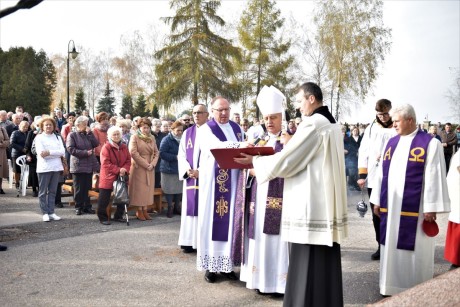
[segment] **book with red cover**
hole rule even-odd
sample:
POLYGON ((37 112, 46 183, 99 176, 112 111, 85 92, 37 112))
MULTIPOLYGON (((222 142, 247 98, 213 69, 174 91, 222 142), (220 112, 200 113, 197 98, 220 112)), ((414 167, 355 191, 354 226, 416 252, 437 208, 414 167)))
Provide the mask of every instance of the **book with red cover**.
POLYGON ((272 155, 275 153, 273 147, 248 147, 246 148, 223 148, 211 149, 211 152, 215 158, 220 168, 229 169, 242 169, 246 168, 248 169, 253 168, 252 164, 250 165, 245 165, 235 162, 233 158, 242 157, 240 153, 245 153, 251 155, 272 155))

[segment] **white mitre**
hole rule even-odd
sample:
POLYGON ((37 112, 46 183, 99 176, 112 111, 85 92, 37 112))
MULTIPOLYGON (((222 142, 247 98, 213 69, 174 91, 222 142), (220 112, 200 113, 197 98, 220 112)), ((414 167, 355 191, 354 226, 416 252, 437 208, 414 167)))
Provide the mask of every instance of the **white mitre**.
POLYGON ((259 93, 257 97, 257 104, 261 112, 265 116, 271 114, 284 113, 283 101, 286 99, 282 92, 277 89, 276 87, 272 86, 268 87, 264 86, 259 93))

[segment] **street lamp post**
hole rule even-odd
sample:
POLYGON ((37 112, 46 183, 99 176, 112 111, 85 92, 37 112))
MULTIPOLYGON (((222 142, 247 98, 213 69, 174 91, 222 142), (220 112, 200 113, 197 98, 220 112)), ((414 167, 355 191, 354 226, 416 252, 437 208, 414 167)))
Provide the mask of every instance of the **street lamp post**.
POLYGON ((67 114, 69 114, 70 110, 70 83, 69 76, 70 56, 74 59, 78 56, 78 52, 76 50, 75 45, 73 40, 70 40, 68 44, 68 48, 67 67, 67 114), (70 48, 71 42, 72 44, 72 51, 70 48))

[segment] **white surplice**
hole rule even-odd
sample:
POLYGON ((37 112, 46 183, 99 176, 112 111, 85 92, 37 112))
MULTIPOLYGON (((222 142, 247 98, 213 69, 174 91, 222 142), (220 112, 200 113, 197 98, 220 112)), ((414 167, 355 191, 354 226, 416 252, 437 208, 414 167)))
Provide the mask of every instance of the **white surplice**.
MULTIPOLYGON (((388 179, 388 217, 386 231, 386 240, 385 245, 381 245, 380 272, 380 294, 385 295, 392 295, 396 294, 432 278, 434 267, 434 238, 427 236, 422 229, 422 223, 424 219, 424 213, 435 212, 439 213, 451 211, 446 180, 446 171, 442 146, 440 142, 434 138, 430 141, 427 152, 424 175, 422 193, 414 251, 396 249, 398 238, 402 200, 404 189, 407 165, 411 143, 418 130, 412 133, 401 138, 391 158, 388 179)), ((370 202, 379 206, 382 177, 382 167, 380 163, 377 182, 372 191, 370 202)))
POLYGON ((178 154, 178 170, 179 180, 183 180, 183 187, 180 231, 179 236, 178 245, 183 246, 190 246, 196 249, 197 247, 197 234, 198 216, 187 216, 187 207, 188 203, 187 194, 187 184, 186 179, 188 170, 197 168, 199 156, 199 147, 196 141, 196 136, 195 141, 187 146, 193 146, 193 166, 187 160, 186 153, 187 143, 186 145, 188 135, 191 131, 190 129, 186 129, 181 139, 178 154))
MULTIPOLYGON (((285 290, 289 259, 288 248, 288 243, 281 240, 281 235, 270 235, 263 233, 267 197, 269 182, 265 182, 257 184, 257 189, 254 222, 254 239, 248 239, 246 233, 245 263, 241 265, 240 279, 246 283, 246 287, 250 289, 257 289, 264 293, 284 293, 285 290)), ((269 134, 270 138, 265 146, 270 146, 275 147, 277 136, 269 134)))
MULTIPOLYGON (((211 272, 229 272, 233 271, 233 266, 231 258, 231 247, 233 235, 233 221, 236 192, 236 188, 240 171, 237 169, 229 170, 231 173, 231 199, 229 207, 229 229, 227 241, 212 241, 212 229, 214 214, 214 194, 215 184, 214 167, 215 159, 209 149, 218 148, 239 147, 238 140, 235 135, 231 126, 228 122, 227 124, 218 124, 226 137, 227 141, 221 142, 212 132, 208 124, 205 124, 197 130, 197 141, 199 145, 200 152, 199 173, 199 198, 198 217, 197 260, 197 267, 198 271, 207 270, 211 272)), ((243 130, 239 131, 243 136, 243 130)))

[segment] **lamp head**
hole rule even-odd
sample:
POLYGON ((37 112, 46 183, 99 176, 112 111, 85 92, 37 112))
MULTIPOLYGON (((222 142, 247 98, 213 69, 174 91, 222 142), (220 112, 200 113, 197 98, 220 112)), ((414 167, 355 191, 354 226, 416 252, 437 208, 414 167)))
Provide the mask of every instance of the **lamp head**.
POLYGON ((75 46, 74 46, 71 52, 69 52, 71 55, 72 59, 75 59, 78 55, 79 54, 76 50, 75 46))

